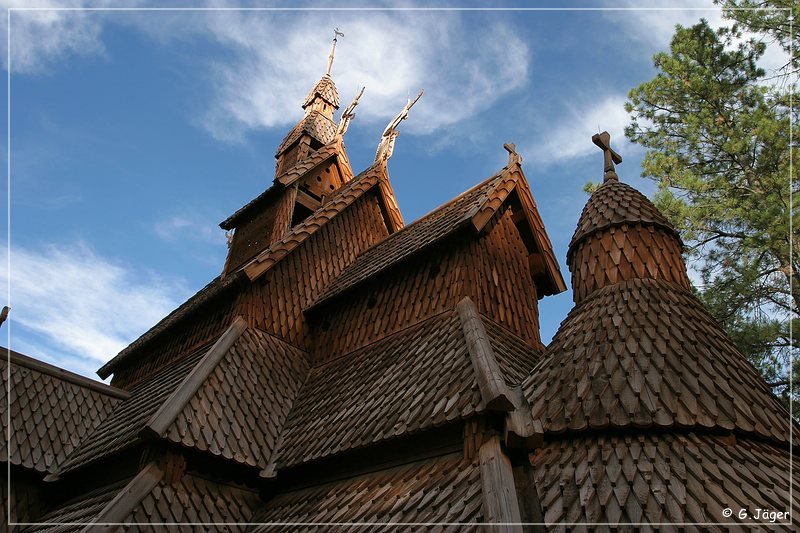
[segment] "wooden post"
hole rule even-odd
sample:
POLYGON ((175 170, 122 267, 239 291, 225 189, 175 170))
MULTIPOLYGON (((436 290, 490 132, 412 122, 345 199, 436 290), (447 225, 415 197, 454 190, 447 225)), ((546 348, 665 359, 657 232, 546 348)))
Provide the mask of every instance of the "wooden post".
POLYGON ((503 524, 491 528, 492 532, 498 531, 503 533, 522 532, 521 517, 510 460, 501 449, 499 436, 495 435, 484 442, 479 451, 480 464, 483 498, 483 508, 485 521, 490 524, 503 524))

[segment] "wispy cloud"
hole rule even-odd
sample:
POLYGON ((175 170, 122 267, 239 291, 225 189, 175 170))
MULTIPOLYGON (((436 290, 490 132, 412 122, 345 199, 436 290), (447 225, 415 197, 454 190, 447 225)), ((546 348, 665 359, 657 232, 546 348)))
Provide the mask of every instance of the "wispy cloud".
POLYGON ((522 153, 529 154, 530 159, 542 165, 596 154, 597 149, 589 140, 599 129, 609 131, 616 149, 621 152, 630 151, 634 148, 624 138, 624 128, 628 121, 628 115, 624 108, 625 96, 611 94, 598 101, 592 99, 579 106, 569 105, 566 111, 555 124, 554 128, 542 131, 531 145, 526 147, 522 153))
POLYGON ((508 26, 497 22, 484 32, 480 42, 464 39, 463 19, 459 14, 369 13, 338 23, 334 17, 317 14, 293 14, 289 16, 260 16, 249 13, 224 13, 211 16, 205 21, 217 41, 234 53, 234 59, 215 64, 212 69, 216 97, 203 123, 217 138, 234 139, 251 130, 289 124, 299 119, 301 99, 324 72, 330 44, 319 29, 340 25, 347 36, 339 41, 333 74, 345 105, 361 85, 368 87, 358 112, 360 121, 383 121, 401 110, 406 97, 424 88, 427 94, 414 110, 414 119, 404 125, 404 129, 419 133, 429 133, 458 122, 492 105, 498 98, 524 85, 528 75, 528 48, 508 26))
MULTIPOLYGON (((104 47, 101 41, 102 19, 98 13, 75 11, 59 11, 49 10, 25 11, 16 10, 11 12, 11 69, 13 73, 20 74, 45 73, 55 64, 72 55, 81 55, 104 54, 104 47)), ((79 7, 85 3, 67 0, 40 0, 33 2, 26 0, 0 0, 0 8, 4 9, 0 22, 4 36, 9 32, 6 8, 48 8, 79 7)), ((7 41, 4 37, 1 41, 2 59, 4 68, 9 69, 7 41)))
POLYGON ((174 308, 189 294, 182 281, 166 279, 155 275, 143 275, 134 269, 101 256, 85 245, 71 246, 50 246, 39 249, 13 245, 11 252, 11 272, 5 268, 8 257, 7 247, 3 245, 0 255, 0 285, 11 284, 13 335, 11 339, 13 348, 19 340, 21 347, 52 358, 55 353, 68 360, 71 367, 76 367, 76 361, 82 361, 84 366, 94 367, 113 356, 174 308), (47 345, 42 347, 36 339, 44 339, 47 345))
POLYGON ((218 228, 216 224, 210 220, 202 218, 196 214, 190 213, 171 214, 170 215, 156 222, 153 228, 157 236, 163 240, 170 242, 181 241, 198 241, 208 244, 217 245, 225 243, 225 239, 224 232, 218 228))
MULTIPOLYGON (((706 20, 712 28, 717 29, 724 26, 730 27, 734 21, 723 18, 721 6, 710 0, 658 0, 648 4, 646 8, 657 8, 628 11, 609 11, 604 14, 608 19, 616 23, 626 35, 644 45, 643 47, 628 47, 628 54, 643 54, 648 57, 658 50, 668 50, 676 25, 690 26, 699 22, 701 18, 706 20)), ((769 73, 787 64, 789 56, 778 44, 768 37, 743 32, 741 41, 752 38, 765 41, 766 50, 760 61, 760 65, 769 73)), ((641 1, 635 0, 614 1, 609 7, 643 8, 641 1)))

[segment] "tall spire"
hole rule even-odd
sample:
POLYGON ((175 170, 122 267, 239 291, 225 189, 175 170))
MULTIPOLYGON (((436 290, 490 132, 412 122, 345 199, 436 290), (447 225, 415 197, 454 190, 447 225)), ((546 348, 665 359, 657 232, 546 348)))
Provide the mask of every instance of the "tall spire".
POLYGON ((335 50, 337 42, 337 38, 340 36, 344 37, 344 34, 337 29, 339 28, 334 28, 334 36, 332 44, 332 48, 329 57, 327 70, 326 75, 330 76, 332 65, 334 60, 335 50))
POLYGON ((603 150, 604 154, 604 182, 611 180, 618 180, 618 177, 615 171, 615 163, 619 165, 622 161, 622 157, 610 147, 610 134, 606 131, 593 135, 592 140, 594 144, 603 150))

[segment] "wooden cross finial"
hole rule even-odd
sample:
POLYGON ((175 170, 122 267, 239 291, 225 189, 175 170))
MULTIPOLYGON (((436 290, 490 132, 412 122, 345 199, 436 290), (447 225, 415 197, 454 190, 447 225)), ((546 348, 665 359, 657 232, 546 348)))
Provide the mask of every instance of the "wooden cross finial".
POLYGON ((610 147, 610 134, 606 131, 593 135, 592 140, 594 144, 603 150, 604 154, 604 182, 612 179, 618 181, 618 177, 615 171, 615 163, 619 165, 622 161, 622 157, 610 147))
POLYGON ((513 164, 521 165, 522 161, 522 157, 516 152, 515 145, 514 143, 505 143, 503 146, 505 150, 509 153, 508 165, 509 169, 513 164))
POLYGON ((344 37, 344 34, 337 29, 339 28, 334 28, 334 35, 331 53, 330 52, 328 66, 326 74, 330 75, 331 70, 334 59, 335 50, 337 42, 338 36, 344 37))

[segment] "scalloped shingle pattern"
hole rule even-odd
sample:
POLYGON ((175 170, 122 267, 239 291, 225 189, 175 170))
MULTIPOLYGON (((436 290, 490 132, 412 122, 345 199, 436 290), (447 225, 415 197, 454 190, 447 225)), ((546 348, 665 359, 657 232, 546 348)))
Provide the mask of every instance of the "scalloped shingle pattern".
POLYGON ((79 446, 59 468, 59 472, 66 473, 134 444, 139 441, 139 434, 149 419, 168 398, 171 394, 206 353, 208 349, 208 344, 185 357, 179 362, 163 369, 151 377, 145 380, 132 389, 130 398, 119 403, 107 418, 100 423, 95 430, 82 440, 79 446))
POLYGON ((669 428, 673 427, 727 430, 756 434, 780 442, 787 441, 788 413, 770 392, 763 380, 739 352, 698 300, 688 292, 669 282, 650 279, 635 279, 600 289, 570 312, 545 352, 542 361, 524 382, 524 392, 532 407, 533 418, 541 421, 547 433, 633 427, 669 428))
POLYGON ((244 331, 237 341, 176 418, 165 435, 171 441, 250 466, 265 468, 275 446, 278 434, 308 371, 307 354, 276 337, 251 328, 244 331))
POLYGON ((609 227, 625 224, 655 225, 665 229, 669 232, 678 237, 673 227, 654 205, 641 193, 631 186, 616 180, 611 180, 606 182, 594 192, 584 207, 578 222, 577 227, 569 245, 568 264, 571 264, 571 258, 574 246, 586 236, 609 227))
POLYGON ((501 172, 469 190, 420 219, 389 236, 357 257, 326 289, 314 305, 335 296, 419 251, 439 241, 469 221, 471 217, 496 188, 507 180, 513 180, 512 176, 505 172, 501 172))
POLYGON ((6 357, 0 357, 0 391, 4 399, 0 404, 0 413, 5 428, 7 423, 10 430, 7 441, 4 437, 0 445, 0 460, 41 472, 52 472, 78 445, 80 441, 103 421, 121 400, 15 363, 9 369, 6 357), (10 398, 10 403, 4 400, 10 398))
MULTIPOLYGON (((301 522, 306 523, 335 522, 441 522, 478 523, 483 521, 480 467, 470 460, 464 460, 460 453, 422 461, 321 485, 276 495, 253 518, 252 522, 301 522)), ((341 531, 343 526, 293 526, 291 531, 341 531)), ((377 526, 371 530, 420 531, 422 526, 377 526)), ((259 533, 274 530, 272 525, 254 526, 250 531, 259 533)), ((480 526, 458 526, 458 531, 478 530, 480 526)))
MULTIPOLYGON (((185 474, 176 482, 161 481, 132 511, 126 522, 147 524, 156 523, 183 523, 230 524, 223 526, 182 526, 179 530, 176 525, 173 530, 188 531, 226 531, 235 532, 244 530, 243 522, 249 521, 260 500, 257 490, 241 486, 219 484, 194 475, 185 474)), ((122 527, 122 531, 142 531, 142 528, 135 526, 122 527)), ((145 530, 154 531, 155 525, 145 530)))
MULTIPOLYGON (((611 524, 674 524, 675 529, 684 524, 729 524, 734 528, 768 526, 768 530, 797 530, 798 524, 779 526, 756 520, 738 519, 738 509, 749 508, 754 513, 756 507, 776 511, 789 509, 789 455, 784 451, 764 443, 740 439, 733 443, 723 438, 690 434, 684 435, 664 434, 586 437, 548 443, 530 455, 535 483, 545 521, 556 526, 557 532, 568 529, 560 523, 611 524), (725 518, 721 512, 726 508, 734 510, 733 517, 725 518)), ((798 507, 800 484, 796 477, 793 483, 794 509, 798 507)), ((726 525, 718 530, 729 530, 726 525)))
POLYGON ((340 101, 338 91, 335 84, 330 75, 326 74, 321 78, 308 94, 302 105, 304 109, 311 104, 315 97, 319 96, 327 102, 337 108, 339 107, 340 101))
POLYGON ((334 139, 338 126, 334 122, 317 111, 312 111, 302 118, 287 135, 281 143, 276 151, 276 156, 281 154, 287 149, 304 134, 307 134, 323 144, 327 144, 334 139))
POLYGON ((92 522, 113 498, 117 496, 125 487, 130 479, 113 483, 61 504, 45 515, 36 520, 43 525, 34 525, 23 529, 27 533, 62 533, 82 531, 88 524, 92 522), (71 523, 76 525, 53 525, 71 523))
MULTIPOLYGON (((295 465, 439 426, 482 412, 484 408, 458 313, 447 311, 393 334, 330 362, 312 369, 287 420, 283 443, 278 452, 279 466, 295 465)), ((483 317, 488 336, 501 369, 511 382, 519 381, 534 365, 539 356, 520 339, 483 317)))

